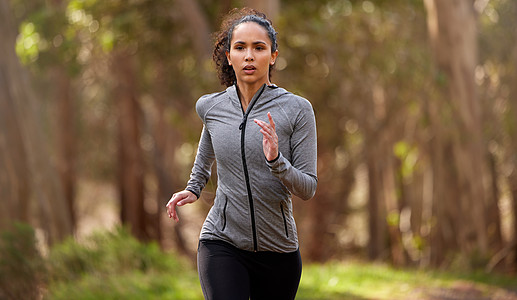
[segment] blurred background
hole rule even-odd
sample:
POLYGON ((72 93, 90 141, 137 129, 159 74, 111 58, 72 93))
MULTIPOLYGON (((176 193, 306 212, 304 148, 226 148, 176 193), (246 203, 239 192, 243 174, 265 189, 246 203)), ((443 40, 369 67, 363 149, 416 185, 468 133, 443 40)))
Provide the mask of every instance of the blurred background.
POLYGON ((197 203, 179 209, 180 223, 167 219, 165 205, 173 193, 184 188, 192 166, 202 125, 194 109, 196 100, 204 94, 222 90, 211 59, 212 33, 217 30, 223 15, 234 7, 250 6, 268 14, 278 32, 280 55, 271 81, 310 100, 316 113, 318 136, 318 191, 309 202, 293 199, 304 261, 316 262, 347 259, 351 257, 403 266, 434 268, 475 268, 512 273, 517 269, 517 1, 511 0, 317 0, 220 0, 0 0, 0 230, 7 230, 17 221, 33 226, 40 249, 47 249, 69 237, 80 240, 92 232, 126 226, 133 237, 144 242, 157 242, 161 248, 195 259, 199 230, 212 202, 217 181, 214 175, 197 203))

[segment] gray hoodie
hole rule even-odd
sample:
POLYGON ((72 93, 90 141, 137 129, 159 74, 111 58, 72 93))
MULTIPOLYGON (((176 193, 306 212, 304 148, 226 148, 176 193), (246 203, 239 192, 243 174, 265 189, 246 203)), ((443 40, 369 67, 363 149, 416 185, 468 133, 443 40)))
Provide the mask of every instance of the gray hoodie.
POLYGON ((209 179, 213 161, 217 161, 217 189, 214 203, 202 227, 200 239, 225 241, 243 250, 258 251, 291 252, 298 249, 298 237, 292 209, 292 194, 306 200, 313 198, 317 184, 317 151, 316 128, 314 113, 310 102, 279 87, 264 85, 256 92, 244 114, 237 92, 236 86, 234 85, 221 92, 203 96, 197 101, 196 110, 204 124, 193 169, 186 189, 199 196, 209 179), (273 161, 267 161, 264 155, 262 146, 263 136, 258 125, 252 120, 257 119, 268 122, 267 112, 270 112, 275 123, 279 146, 279 157, 273 161))

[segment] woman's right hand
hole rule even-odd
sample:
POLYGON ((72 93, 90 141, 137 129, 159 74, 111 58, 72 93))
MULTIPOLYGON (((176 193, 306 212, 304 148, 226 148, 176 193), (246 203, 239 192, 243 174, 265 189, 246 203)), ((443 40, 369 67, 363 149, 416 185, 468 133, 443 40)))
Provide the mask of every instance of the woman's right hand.
POLYGON ((173 218, 176 222, 179 222, 179 218, 176 211, 176 206, 181 206, 195 202, 197 200, 197 196, 193 193, 187 190, 184 190, 173 194, 166 206, 169 218, 173 218))

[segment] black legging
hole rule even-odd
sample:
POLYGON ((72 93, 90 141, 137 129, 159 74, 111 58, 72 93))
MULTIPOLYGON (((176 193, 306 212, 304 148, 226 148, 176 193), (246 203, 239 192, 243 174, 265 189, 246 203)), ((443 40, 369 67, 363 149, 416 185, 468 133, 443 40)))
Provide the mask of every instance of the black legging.
POLYGON ((198 272, 205 300, 276 300, 290 300, 295 298, 301 276, 302 264, 299 250, 290 253, 256 252, 241 250, 225 242, 203 240, 199 242, 198 253, 198 272))

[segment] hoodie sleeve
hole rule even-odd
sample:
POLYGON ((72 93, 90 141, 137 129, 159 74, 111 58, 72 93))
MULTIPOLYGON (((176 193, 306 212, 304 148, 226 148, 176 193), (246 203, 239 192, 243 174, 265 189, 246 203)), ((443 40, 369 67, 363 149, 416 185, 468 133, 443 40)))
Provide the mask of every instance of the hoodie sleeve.
MULTIPOLYGON (((186 190, 190 191, 196 195, 199 199, 202 190, 206 185, 211 175, 211 169, 215 159, 215 155, 210 134, 205 125, 204 125, 202 131, 198 147, 196 156, 189 180, 187 184, 186 190)), ((202 121, 205 124, 206 104, 206 96, 200 98, 196 104, 196 110, 202 121)))
POLYGON ((211 168, 215 159, 215 156, 210 135, 208 131, 204 125, 202 132, 193 168, 191 173, 190 178, 187 184, 186 190, 190 191, 196 195, 199 198, 202 190, 205 186, 210 178, 211 174, 211 168))
POLYGON ((293 132, 291 138, 291 145, 292 157, 291 162, 280 153, 278 158, 272 161, 266 161, 273 175, 281 180, 284 185, 288 188, 290 192, 306 201, 313 197, 316 191, 317 183, 317 138, 315 116, 311 105, 307 100, 303 99, 300 112, 295 122, 293 132))

